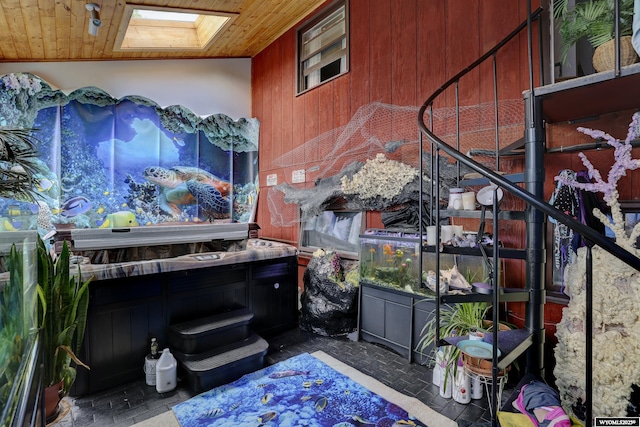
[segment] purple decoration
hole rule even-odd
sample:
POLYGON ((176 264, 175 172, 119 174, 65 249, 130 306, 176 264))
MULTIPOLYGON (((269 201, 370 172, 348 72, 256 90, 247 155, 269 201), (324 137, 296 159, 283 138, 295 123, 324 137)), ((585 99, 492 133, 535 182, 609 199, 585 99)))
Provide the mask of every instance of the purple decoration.
POLYGON ((634 113, 631 121, 626 139, 623 141, 617 139, 603 131, 580 127, 576 130, 595 139, 601 139, 607 142, 607 144, 614 148, 614 157, 615 161, 608 174, 606 182, 603 178, 600 173, 587 158, 582 151, 579 155, 590 176, 595 181, 592 183, 581 183, 574 180, 567 180, 560 177, 554 178, 562 183, 580 189, 592 192, 599 192, 603 193, 603 197, 608 206, 611 206, 618 201, 617 185, 618 181, 624 176, 628 170, 634 170, 640 168, 640 159, 632 159, 631 154, 632 147, 631 141, 637 138, 640 128, 640 113, 634 113))

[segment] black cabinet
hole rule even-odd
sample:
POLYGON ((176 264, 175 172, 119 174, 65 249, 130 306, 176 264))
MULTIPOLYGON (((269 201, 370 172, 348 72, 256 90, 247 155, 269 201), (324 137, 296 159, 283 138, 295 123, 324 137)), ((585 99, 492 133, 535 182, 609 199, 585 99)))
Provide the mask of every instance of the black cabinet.
POLYGON ((168 345, 167 332, 169 325, 203 317, 241 307, 247 307, 254 312, 253 329, 261 335, 266 336, 295 327, 297 323, 297 257, 294 256, 165 273, 96 281, 90 284, 90 301, 86 334, 80 357, 92 370, 78 368, 76 381, 71 391, 72 396, 92 393, 144 377, 143 367, 151 336, 157 338, 161 348, 168 345))
POLYGON ((431 353, 431 345, 421 352, 416 347, 420 340, 421 332, 424 325, 433 315, 435 304, 434 300, 421 295, 361 282, 360 288, 359 335, 362 340, 384 345, 412 361, 422 364, 426 364, 431 353))

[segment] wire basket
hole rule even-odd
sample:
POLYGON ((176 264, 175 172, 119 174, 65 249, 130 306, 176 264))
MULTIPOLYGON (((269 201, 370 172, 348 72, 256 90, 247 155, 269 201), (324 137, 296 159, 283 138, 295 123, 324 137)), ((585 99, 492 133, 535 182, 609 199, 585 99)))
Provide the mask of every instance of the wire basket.
MULTIPOLYGON (((597 47, 594 52, 592 60, 594 68, 597 72, 612 70, 615 68, 615 40, 613 39, 597 47)), ((637 62, 638 56, 633 47, 631 40, 631 36, 622 36, 620 39, 620 60, 621 66, 627 66, 637 62)))

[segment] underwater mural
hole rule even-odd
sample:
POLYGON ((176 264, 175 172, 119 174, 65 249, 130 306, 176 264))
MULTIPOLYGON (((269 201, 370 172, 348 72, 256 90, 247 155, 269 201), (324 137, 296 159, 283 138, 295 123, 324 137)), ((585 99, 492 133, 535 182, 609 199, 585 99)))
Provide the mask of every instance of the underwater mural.
POLYGON ((37 76, 27 73, 0 76, 0 128, 28 129, 37 142, 38 157, 35 161, 36 201, 0 198, 0 232, 21 229, 36 229, 47 232, 60 225, 78 228, 117 228, 174 223, 209 222, 253 222, 258 192, 258 146, 259 122, 256 118, 234 120, 221 113, 202 118, 183 106, 161 107, 147 98, 132 95, 117 100, 97 87, 85 87, 67 94, 52 88, 37 76))

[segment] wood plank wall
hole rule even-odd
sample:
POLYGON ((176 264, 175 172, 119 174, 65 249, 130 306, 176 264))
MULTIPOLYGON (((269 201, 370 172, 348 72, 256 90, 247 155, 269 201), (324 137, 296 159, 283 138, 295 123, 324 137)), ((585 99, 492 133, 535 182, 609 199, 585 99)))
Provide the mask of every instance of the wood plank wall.
MULTIPOLYGON (((360 107, 376 101, 401 106, 418 106, 450 78, 494 46, 527 17, 527 1, 476 0, 350 0, 350 69, 348 73, 299 96, 295 96, 296 72, 296 32, 294 27, 252 59, 252 115, 260 120, 260 193, 257 216, 261 236, 296 243, 298 238, 297 225, 285 226, 273 225, 268 205, 267 175, 276 173, 279 182, 290 182, 291 172, 297 167, 285 168, 274 165, 274 160, 327 131, 346 125, 360 107)), ((500 79, 498 89, 504 99, 522 99, 522 92, 529 86, 526 36, 522 35, 504 54, 507 58, 498 62, 505 77, 500 79)), ((462 105, 471 105, 492 100, 494 91, 480 84, 480 75, 491 68, 488 64, 473 77, 478 79, 478 87, 468 86, 459 93, 462 105)), ((519 282, 523 282, 524 272, 521 261, 506 269, 519 282)), ((368 212, 368 227, 382 227, 380 213, 368 212)), ((524 241, 524 225, 512 232, 522 242, 512 242, 516 246, 524 241)), ((455 99, 449 94, 440 106, 454 106, 455 99)), ((297 210, 296 206, 280 204, 278 210, 297 210)), ((314 186, 307 175, 307 187, 314 186)), ((323 153, 306 153, 311 157, 323 153)))
MULTIPOLYGON (((526 18, 526 1, 476 0, 375 0, 350 0, 350 72, 299 96, 295 96, 296 56, 296 29, 289 31, 255 57, 252 62, 252 115, 260 120, 260 183, 262 190, 266 190, 266 175, 278 174, 278 182, 289 181, 291 170, 277 167, 272 161, 327 131, 347 124, 355 112, 362 106, 376 101, 403 106, 418 106, 448 79, 492 47, 526 18)), ((513 72, 500 82, 500 91, 509 92, 512 98, 519 98, 528 85, 526 70, 526 40, 523 36, 519 49, 513 48, 512 60, 501 62, 512 64, 513 72)), ((272 225, 266 197, 260 197, 257 216, 262 236, 297 242, 297 226, 281 227, 272 225)), ((461 94, 461 102, 468 105, 489 100, 494 95, 486 89, 467 91, 461 94)), ((378 215, 370 214, 373 226, 380 225, 378 215)))
MULTIPOLYGON (((359 107, 375 101, 399 105, 420 105, 447 80, 491 48, 526 18, 526 0, 350 0, 350 73, 299 96, 295 96, 296 29, 289 31, 253 59, 252 71, 253 115, 261 120, 260 151, 260 184, 263 192, 259 201, 257 220, 261 228, 261 236, 297 243, 297 226, 284 227, 272 226, 265 196, 266 174, 277 174, 280 183, 292 170, 275 167, 273 160, 327 131, 347 124, 359 107)), ((576 129, 580 125, 604 130, 624 139, 632 112, 623 112, 589 123, 555 125, 547 127, 547 145, 551 147, 591 142, 590 138, 578 133, 576 129)), ((499 90, 504 98, 519 98, 528 85, 526 38, 521 37, 517 44, 506 53, 508 60, 498 62, 500 76, 499 90)), ((549 199, 555 186, 553 178, 562 168, 583 169, 577 153, 548 155, 545 159, 545 198, 549 199)), ((640 185, 632 185, 640 179, 640 174, 630 174, 619 183, 620 199, 640 199, 640 185)), ((545 313, 548 343, 554 343, 555 324, 561 317, 562 304, 546 304, 545 313)), ((491 100, 493 93, 482 84, 475 90, 463 90, 460 97, 465 106, 491 100)), ((505 269, 509 286, 524 286, 524 262, 508 260, 505 269)), ((587 152, 589 159, 606 173, 613 161, 611 150, 587 152)), ((524 322, 525 304, 514 304, 510 321, 521 326, 524 322)), ((516 226, 509 243, 515 247, 524 245, 524 226, 516 226)), ((368 226, 382 227, 379 213, 368 213, 368 226)), ((444 104, 453 105, 453 98, 449 95, 444 104)), ((486 65, 477 75, 486 72, 486 65)), ((537 41, 534 37, 534 52, 537 41)))

